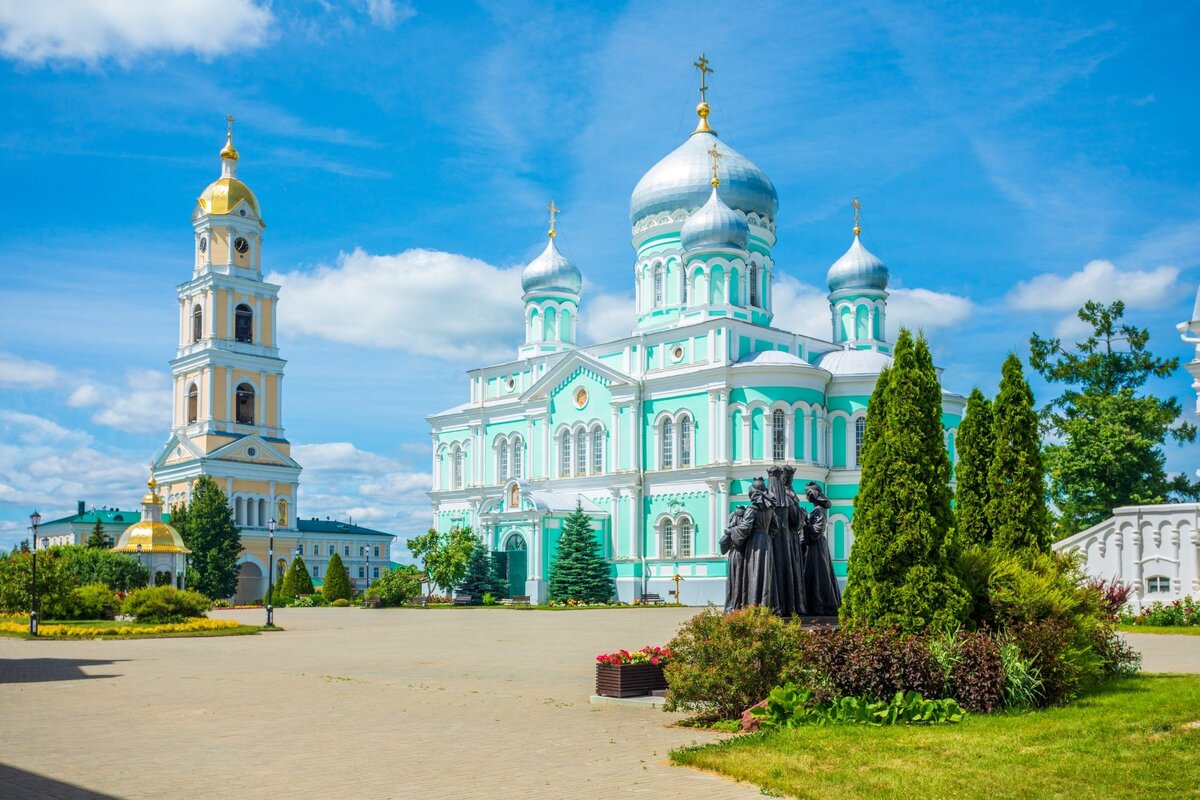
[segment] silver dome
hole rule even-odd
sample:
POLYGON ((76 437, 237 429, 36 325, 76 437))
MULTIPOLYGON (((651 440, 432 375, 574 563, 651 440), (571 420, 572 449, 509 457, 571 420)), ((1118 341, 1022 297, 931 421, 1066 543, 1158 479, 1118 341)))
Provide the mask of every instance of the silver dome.
POLYGON ((681 228, 681 244, 686 251, 692 251, 708 248, 726 248, 745 249, 749 238, 749 228, 745 219, 727 206, 719 196, 717 187, 713 187, 708 201, 699 209, 690 215, 681 228))
POLYGON ((818 365, 835 375, 876 375, 892 365, 894 359, 889 355, 874 350, 858 349, 844 349, 828 352, 822 356, 818 365))
MULTIPOLYGON (((685 142, 651 168, 639 181, 631 195, 630 216, 632 225, 649 215, 680 210, 691 212, 704 204, 710 192, 712 160, 708 153, 719 141, 713 133, 702 131, 692 134, 685 142)), ((729 207, 747 214, 756 214, 774 222, 778 207, 777 193, 770 179, 753 163, 722 141, 718 148, 722 155, 718 169, 722 198, 729 207)))
POLYGON ((828 285, 831 292, 847 289, 870 289, 881 290, 886 289, 890 272, 885 264, 862 246, 859 236, 856 235, 848 251, 833 264, 827 274, 828 285))
POLYGON ((540 291, 558 291, 578 295, 582 285, 582 275, 574 264, 557 249, 555 241, 552 237, 543 252, 526 266, 522 274, 522 286, 525 293, 540 291))

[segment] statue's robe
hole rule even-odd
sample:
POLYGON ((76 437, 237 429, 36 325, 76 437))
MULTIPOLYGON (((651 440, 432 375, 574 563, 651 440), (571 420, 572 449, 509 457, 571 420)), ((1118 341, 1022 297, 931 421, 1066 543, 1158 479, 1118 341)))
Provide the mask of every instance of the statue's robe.
POLYGON ((834 616, 838 614, 841 601, 840 591, 832 563, 827 534, 828 511, 820 505, 816 505, 809 515, 805 531, 806 551, 804 569, 808 613, 817 616, 834 616))
POLYGON ((802 531, 791 526, 799 520, 793 510, 782 475, 783 471, 779 466, 768 469, 769 481, 769 491, 775 505, 773 510, 778 530, 772 538, 772 554, 775 576, 776 613, 785 618, 804 613, 805 599, 803 588, 802 563, 795 558, 795 537, 802 531))
POLYGON ((796 580, 793 590, 797 599, 797 615, 808 615, 808 601, 805 586, 805 534, 808 522, 808 512, 800 505, 798 495, 789 487, 785 487, 791 502, 789 509, 789 528, 792 533, 790 540, 796 580))
POLYGON ((744 604, 763 606, 772 609, 777 609, 776 582, 772 541, 778 530, 778 524, 772 509, 765 503, 751 506, 746 518, 751 522, 750 534, 744 554, 744 604))
POLYGON ((726 527, 720 541, 721 553, 727 556, 726 598, 724 611, 727 614, 745 606, 745 549, 751 533, 752 522, 747 517, 747 507, 739 507, 730 514, 726 527))

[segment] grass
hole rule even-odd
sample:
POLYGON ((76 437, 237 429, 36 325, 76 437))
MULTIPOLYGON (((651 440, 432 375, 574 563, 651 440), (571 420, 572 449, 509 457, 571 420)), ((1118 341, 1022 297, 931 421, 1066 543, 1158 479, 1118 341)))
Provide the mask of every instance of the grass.
MULTIPOLYGON (((20 631, 0 630, 0 635, 12 638, 50 640, 179 638, 249 635, 253 635, 265 631, 283 630, 277 627, 270 629, 254 625, 241 625, 212 629, 205 629, 189 631, 156 631, 157 623, 129 621, 115 623, 110 620, 42 620, 41 631, 36 637, 29 634, 27 629, 20 631), (146 629, 145 633, 136 632, 117 635, 73 636, 52 635, 45 632, 46 626, 61 625, 77 629, 103 629, 110 628, 115 624, 136 629, 146 629)), ((28 617, 5 617, 5 621, 18 621, 24 626, 28 626, 28 617)))
POLYGON ((1127 633, 1135 633, 1181 635, 1200 636, 1200 626, 1193 625, 1187 626, 1160 626, 1138 625, 1119 625, 1118 630, 1127 633))
POLYGON ((670 754, 673 763, 699 768, 758 785, 765 795, 837 800, 849 797, 892 798, 987 798, 993 800, 1036 798, 1200 798, 1200 675, 1144 675, 1114 682, 1066 707, 1018 714, 973 715, 961 724, 931 727, 908 726, 875 728, 860 726, 813 727, 743 736, 712 744, 675 750, 670 754))

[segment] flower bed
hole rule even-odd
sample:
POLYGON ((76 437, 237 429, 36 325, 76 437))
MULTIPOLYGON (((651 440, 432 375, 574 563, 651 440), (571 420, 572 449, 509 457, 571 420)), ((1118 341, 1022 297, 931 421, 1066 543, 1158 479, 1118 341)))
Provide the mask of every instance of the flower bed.
MULTIPOLYGON (((214 631, 238 628, 241 624, 234 620, 219 620, 204 618, 197 618, 183 622, 152 625, 133 625, 118 623, 102 626, 91 626, 60 624, 44 624, 39 626, 39 635, 44 637, 89 638, 112 636, 150 636, 168 634, 214 631)), ((28 632, 28 619, 22 621, 0 620, 0 632, 21 634, 28 632)))
POLYGON ((1122 625, 1166 627, 1177 627, 1200 626, 1200 605, 1189 596, 1167 604, 1155 602, 1137 614, 1125 613, 1120 616, 1119 620, 1122 625))

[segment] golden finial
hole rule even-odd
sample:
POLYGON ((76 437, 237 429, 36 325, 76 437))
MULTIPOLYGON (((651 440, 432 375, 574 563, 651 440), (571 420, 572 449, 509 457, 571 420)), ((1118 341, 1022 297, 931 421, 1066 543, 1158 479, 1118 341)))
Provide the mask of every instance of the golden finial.
POLYGON ((708 87, 706 82, 707 74, 714 72, 708 65, 708 60, 703 52, 698 60, 693 64, 700 72, 701 77, 700 86, 701 101, 697 106, 697 114, 701 118, 694 132, 706 132, 715 133, 709 125, 708 119, 710 108, 706 100, 706 94, 708 87))
POLYGON ((861 231, 860 220, 860 214, 861 204, 858 197, 856 195, 851 205, 854 209, 855 217, 855 225, 853 229, 853 232, 856 237, 860 235, 861 231))
POLYGON ((154 476, 154 470, 152 466, 150 469, 150 477, 147 484, 152 494, 156 489, 158 484, 154 476))
POLYGON ((550 225, 548 233, 549 238, 554 239, 556 236, 556 214, 561 212, 561 209, 556 206, 552 199, 551 203, 545 207, 549 211, 550 219, 550 225))
POLYGON ((239 158, 237 150, 233 147, 232 140, 232 128, 234 119, 231 115, 227 115, 226 119, 227 123, 227 142, 220 152, 222 158, 228 158, 236 161, 239 158))
POLYGON ((718 176, 718 160, 725 156, 721 153, 720 153, 715 143, 710 150, 706 151, 712 158, 713 163, 712 168, 713 176, 710 183, 714 188, 718 187, 720 182, 718 176))

